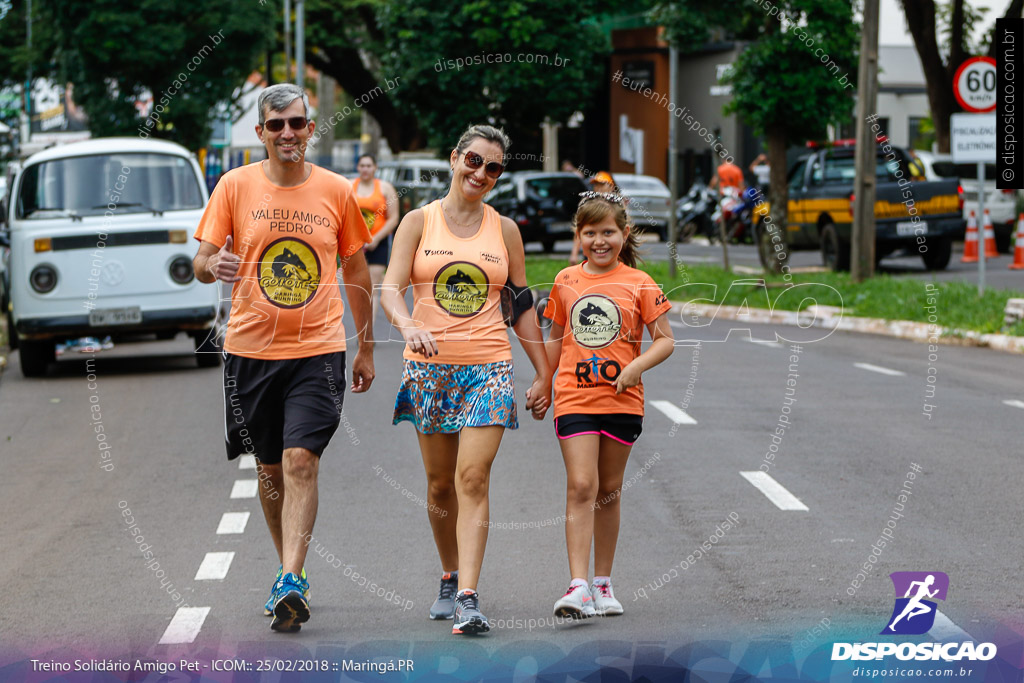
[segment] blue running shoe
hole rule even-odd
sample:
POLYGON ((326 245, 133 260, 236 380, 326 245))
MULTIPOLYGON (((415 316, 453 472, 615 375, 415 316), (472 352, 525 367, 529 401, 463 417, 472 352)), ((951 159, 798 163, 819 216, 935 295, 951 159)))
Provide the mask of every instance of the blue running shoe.
MULTIPOLYGON (((264 606, 264 616, 273 616, 273 610, 283 573, 283 566, 280 566, 271 589, 269 597, 264 606)), ((308 604, 310 597, 308 583, 304 595, 308 604)), ((301 578, 304 580, 308 579, 306 573, 303 567, 301 578)))
POLYGON ((292 573, 283 574, 276 596, 277 596, 274 607, 274 619, 271 625, 272 630, 284 633, 293 633, 299 631, 302 623, 307 622, 310 616, 309 604, 305 594, 309 589, 308 582, 292 573))

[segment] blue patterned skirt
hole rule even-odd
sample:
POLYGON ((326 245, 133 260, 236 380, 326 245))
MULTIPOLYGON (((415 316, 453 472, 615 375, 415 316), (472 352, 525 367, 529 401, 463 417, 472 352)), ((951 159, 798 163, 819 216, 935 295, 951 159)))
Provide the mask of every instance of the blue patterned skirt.
POLYGON ((424 434, 443 433, 458 433, 462 428, 498 425, 511 429, 518 428, 512 361, 501 361, 487 364, 465 365, 419 362, 406 359, 394 411, 393 425, 405 420, 411 421, 419 432, 424 434))

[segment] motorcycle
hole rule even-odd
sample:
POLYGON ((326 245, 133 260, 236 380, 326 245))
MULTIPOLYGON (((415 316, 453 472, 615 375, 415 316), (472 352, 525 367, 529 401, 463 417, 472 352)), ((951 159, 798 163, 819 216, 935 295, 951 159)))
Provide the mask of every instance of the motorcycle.
POLYGON ((678 201, 676 207, 676 219, 679 227, 677 237, 679 242, 686 243, 698 235, 703 235, 713 242, 719 238, 712 217, 717 200, 715 193, 711 190, 701 181, 697 181, 692 185, 687 194, 678 201))
POLYGON ((727 187, 722 189, 720 198, 712 218, 715 226, 724 225, 724 235, 732 243, 754 242, 753 225, 753 214, 756 207, 759 194, 755 188, 749 188, 741 193, 736 187, 727 187))

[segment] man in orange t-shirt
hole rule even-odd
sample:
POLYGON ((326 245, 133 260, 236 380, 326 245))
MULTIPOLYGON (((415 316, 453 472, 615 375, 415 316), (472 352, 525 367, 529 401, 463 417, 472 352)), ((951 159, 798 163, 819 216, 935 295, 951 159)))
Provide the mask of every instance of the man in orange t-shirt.
POLYGON ((739 190, 743 190, 745 185, 742 170, 735 164, 727 161, 719 165, 709 186, 713 188, 720 184, 722 188, 730 187, 734 187, 739 190))
POLYGON ((232 282, 232 306, 224 346, 225 435, 228 459, 244 454, 256 457, 262 508, 281 563, 264 611, 276 632, 295 632, 309 619, 308 586, 303 565, 317 510, 317 477, 319 460, 340 423, 345 381, 345 335, 337 276, 338 256, 360 343, 353 362, 353 393, 366 392, 374 378, 369 274, 361 246, 371 240, 348 180, 304 161, 305 147, 315 125, 308 118, 308 98, 302 89, 289 83, 267 87, 258 99, 259 122, 255 131, 267 149, 268 160, 231 170, 218 182, 194 236, 202 242, 192 265, 200 282, 232 282))

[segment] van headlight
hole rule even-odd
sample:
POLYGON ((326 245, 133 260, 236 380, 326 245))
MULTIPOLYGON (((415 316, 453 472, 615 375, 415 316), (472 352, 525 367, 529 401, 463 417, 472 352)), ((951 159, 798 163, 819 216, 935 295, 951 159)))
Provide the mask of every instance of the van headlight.
POLYGON ((194 278, 193 268, 191 259, 184 256, 179 256, 172 261, 169 267, 169 272, 171 277, 176 283, 184 285, 190 283, 194 278))
POLYGON ((36 292, 44 294, 52 291, 56 286, 58 279, 56 270, 50 265, 43 264, 35 267, 31 272, 29 278, 31 286, 36 292))

